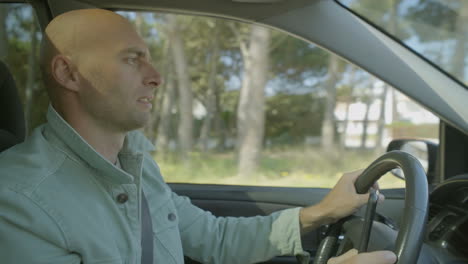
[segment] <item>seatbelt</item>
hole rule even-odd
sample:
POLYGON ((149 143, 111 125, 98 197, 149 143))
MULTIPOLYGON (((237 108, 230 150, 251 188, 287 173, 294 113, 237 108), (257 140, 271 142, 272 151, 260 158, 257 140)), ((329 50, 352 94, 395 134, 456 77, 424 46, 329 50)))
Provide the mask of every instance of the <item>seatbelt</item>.
POLYGON ((142 190, 142 202, 141 207, 142 211, 141 218, 142 233, 141 234, 141 247, 142 249, 141 264, 153 264, 153 231, 151 217, 147 200, 142 190))

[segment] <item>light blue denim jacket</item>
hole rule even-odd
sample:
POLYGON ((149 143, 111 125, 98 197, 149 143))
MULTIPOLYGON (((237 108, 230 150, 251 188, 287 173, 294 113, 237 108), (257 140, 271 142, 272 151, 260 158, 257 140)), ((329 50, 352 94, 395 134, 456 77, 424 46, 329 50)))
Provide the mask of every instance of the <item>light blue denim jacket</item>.
POLYGON ((307 257, 301 246, 298 215, 299 208, 289 209, 264 217, 240 218, 218 218, 192 205, 188 198, 173 193, 161 176, 159 168, 149 153, 154 148, 140 132, 129 132, 119 156, 123 171, 110 163, 81 138, 79 134, 62 119, 53 108, 49 107, 47 117, 49 122, 36 129, 24 143, 15 146, 0 154, 0 264, 11 264, 41 263, 48 264, 79 263, 92 264, 139 264, 141 256, 140 194, 143 188, 148 200, 153 224, 154 250, 154 264, 184 263, 183 254, 204 263, 250 263, 265 260, 277 255, 299 255, 307 257), (124 199, 118 194, 127 194, 128 200, 124 199))

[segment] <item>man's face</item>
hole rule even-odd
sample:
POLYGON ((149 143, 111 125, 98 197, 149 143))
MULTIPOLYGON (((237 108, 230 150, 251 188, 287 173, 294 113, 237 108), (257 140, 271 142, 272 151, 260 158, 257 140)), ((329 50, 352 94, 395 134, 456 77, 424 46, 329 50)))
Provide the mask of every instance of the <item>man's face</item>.
POLYGON ((90 44, 79 57, 78 69, 83 79, 83 88, 79 94, 81 103, 85 112, 100 125, 117 132, 125 132, 143 127, 150 118, 154 90, 161 82, 159 73, 153 68, 147 47, 131 26, 120 25, 109 31, 103 36, 98 34, 95 42, 90 44))

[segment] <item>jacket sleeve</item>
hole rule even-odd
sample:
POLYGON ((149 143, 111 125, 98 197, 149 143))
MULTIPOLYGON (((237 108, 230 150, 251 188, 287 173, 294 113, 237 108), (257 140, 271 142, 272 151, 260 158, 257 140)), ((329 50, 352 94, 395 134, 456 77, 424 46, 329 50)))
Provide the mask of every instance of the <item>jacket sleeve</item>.
POLYGON ((173 199, 179 215, 179 225, 184 253, 186 256, 203 263, 254 263, 267 260, 280 255, 294 255, 301 256, 301 263, 308 263, 309 254, 302 249, 301 243, 299 221, 299 208, 288 209, 274 213, 268 216, 244 217, 217 217, 193 205, 187 197, 182 197, 172 193, 173 199))
POLYGON ((22 194, 10 189, 2 188, 0 192, 0 262, 6 264, 26 263, 35 264, 81 263, 78 255, 70 253, 66 248, 66 241, 61 230, 55 221, 31 199, 22 194))

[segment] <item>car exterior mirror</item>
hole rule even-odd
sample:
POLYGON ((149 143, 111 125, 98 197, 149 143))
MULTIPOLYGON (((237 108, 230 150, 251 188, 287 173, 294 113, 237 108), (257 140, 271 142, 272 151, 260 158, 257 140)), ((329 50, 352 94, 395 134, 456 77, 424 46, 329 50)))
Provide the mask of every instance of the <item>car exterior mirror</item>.
MULTIPOLYGON (((390 142, 387 148, 387 152, 395 150, 403 151, 408 153, 412 155, 417 158, 425 170, 426 174, 427 174, 429 183, 433 180, 434 176, 438 150, 438 144, 428 140, 418 139, 395 139, 390 142)), ((403 172, 399 169, 392 170, 392 174, 399 178, 404 179, 403 172)))

